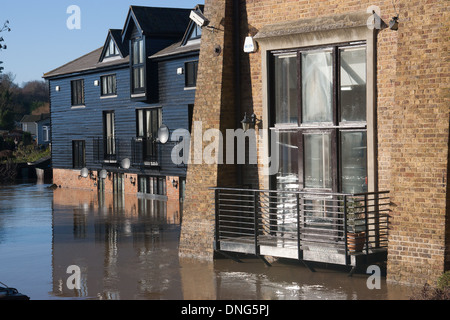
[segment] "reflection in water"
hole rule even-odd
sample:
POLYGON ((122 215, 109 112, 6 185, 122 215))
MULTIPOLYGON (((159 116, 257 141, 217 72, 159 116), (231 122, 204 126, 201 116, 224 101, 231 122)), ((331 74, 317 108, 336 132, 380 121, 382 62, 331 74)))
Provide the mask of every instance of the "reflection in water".
POLYGON ((268 299, 287 300, 312 299, 408 299, 408 288, 388 285, 383 281, 381 290, 369 290, 366 285, 367 275, 361 274, 349 278, 345 272, 323 270, 313 273, 298 263, 282 261, 274 263, 272 267, 267 267, 258 259, 246 259, 244 264, 227 259, 219 259, 211 263, 178 258, 178 244, 180 231, 181 211, 180 204, 150 200, 124 195, 119 197, 109 194, 99 197, 97 193, 60 189, 52 191, 43 186, 29 185, 0 187, 0 280, 18 288, 33 299, 90 299, 215 300, 219 299, 257 300, 268 299), (68 277, 67 268, 73 264, 81 268, 80 290, 70 290, 67 285, 68 277))
POLYGON ((53 294, 62 297, 76 297, 103 299, 183 299, 173 282, 180 282, 179 277, 174 271, 178 269, 177 253, 180 215, 179 210, 175 210, 165 202, 145 199, 139 199, 135 196, 106 194, 100 196, 90 192, 59 189, 54 191, 53 213, 53 294), (69 265, 78 265, 81 269, 81 290, 69 290, 65 283, 68 276, 66 270, 69 265))

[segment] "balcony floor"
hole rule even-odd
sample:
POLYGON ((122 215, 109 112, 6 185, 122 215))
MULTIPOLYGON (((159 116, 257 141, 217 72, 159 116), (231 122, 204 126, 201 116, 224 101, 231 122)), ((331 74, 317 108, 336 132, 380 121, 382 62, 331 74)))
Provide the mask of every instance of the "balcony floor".
POLYGON ((259 245, 259 253, 256 252, 255 247, 254 237, 250 236, 246 237, 231 238, 220 241, 220 251, 232 253, 251 254, 257 254, 263 256, 270 256, 278 258, 283 258, 300 260, 310 262, 314 262, 327 263, 331 264, 356 266, 385 261, 387 257, 387 248, 370 249, 367 254, 365 250, 362 252, 355 252, 350 254, 348 260, 342 245, 319 244, 306 241, 302 241, 300 253, 298 247, 297 240, 293 239, 289 239, 268 235, 258 237, 259 245))

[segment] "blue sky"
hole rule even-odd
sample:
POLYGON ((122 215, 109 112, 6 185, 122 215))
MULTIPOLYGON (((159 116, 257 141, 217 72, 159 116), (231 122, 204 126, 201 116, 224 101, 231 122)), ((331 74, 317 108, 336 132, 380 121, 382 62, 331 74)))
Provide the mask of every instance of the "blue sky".
POLYGON ((19 85, 32 80, 41 80, 43 74, 102 46, 106 38, 108 29, 122 29, 129 9, 130 5, 165 7, 194 8, 196 4, 204 4, 204 0, 40 0, 36 1, 26 0, 16 0, 12 1, 3 1, 0 5, 0 24, 9 19, 12 31, 8 33, 1 33, 8 48, 0 52, 0 61, 3 61, 4 72, 11 72, 16 76, 15 81, 19 85), (67 8, 72 5, 77 5, 81 11, 81 29, 70 30, 67 26, 67 21, 71 15, 67 13, 67 8))

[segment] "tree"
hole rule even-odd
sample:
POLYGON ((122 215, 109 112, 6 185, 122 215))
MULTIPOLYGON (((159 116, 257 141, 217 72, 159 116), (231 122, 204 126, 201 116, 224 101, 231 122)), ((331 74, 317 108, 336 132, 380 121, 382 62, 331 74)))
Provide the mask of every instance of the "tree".
MULTIPOLYGON (((0 29, 0 33, 5 32, 10 32, 11 30, 9 26, 9 22, 8 19, 0 29)), ((4 43, 4 38, 0 36, 0 52, 3 49, 7 49, 7 48, 6 44, 2 44, 3 41, 4 43)), ((0 67, 0 74, 1 74, 3 69, 4 69, 1 65, 0 67)), ((2 60, 1 62, 0 60, 0 64, 3 64, 2 60)))
POLYGON ((0 129, 9 130, 14 128, 14 115, 13 108, 14 110, 13 95, 13 90, 17 87, 14 83, 14 76, 10 73, 0 74, 0 129))

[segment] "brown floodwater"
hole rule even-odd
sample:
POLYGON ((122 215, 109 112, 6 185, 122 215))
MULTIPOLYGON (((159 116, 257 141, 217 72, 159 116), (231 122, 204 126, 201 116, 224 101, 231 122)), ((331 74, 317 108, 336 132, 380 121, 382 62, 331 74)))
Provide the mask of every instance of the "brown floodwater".
POLYGON ((241 263, 228 259, 217 259, 213 263, 179 258, 178 249, 182 213, 179 203, 140 199, 136 196, 116 196, 109 194, 99 197, 97 193, 63 189, 51 190, 48 185, 28 183, 0 187, 0 281, 28 295, 33 300, 56 300, 60 299, 103 300, 390 300, 409 299, 412 289, 403 286, 388 284, 382 276, 380 289, 369 289, 367 285, 368 275, 361 273, 348 277, 347 270, 331 268, 319 268, 313 273, 300 263, 292 261, 275 261, 270 268, 259 259, 248 257, 241 263), (71 265, 79 268, 79 282, 76 288, 71 287, 68 281, 73 274, 67 270, 71 265))

